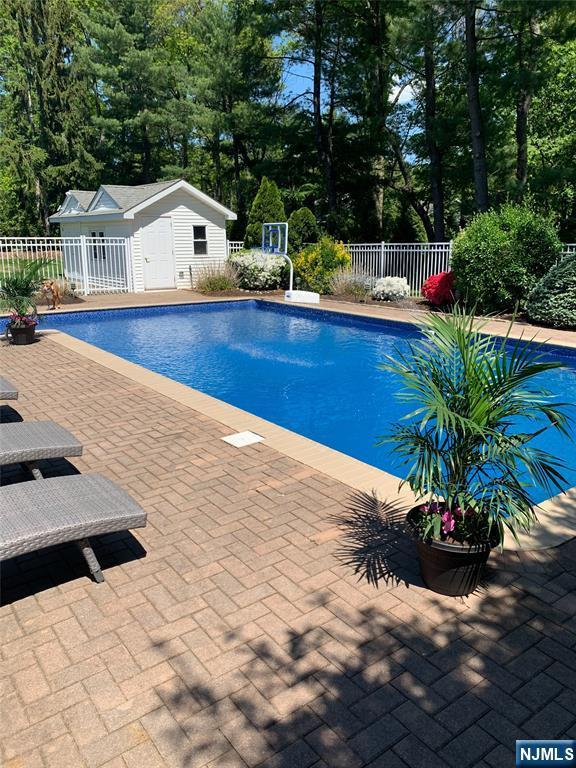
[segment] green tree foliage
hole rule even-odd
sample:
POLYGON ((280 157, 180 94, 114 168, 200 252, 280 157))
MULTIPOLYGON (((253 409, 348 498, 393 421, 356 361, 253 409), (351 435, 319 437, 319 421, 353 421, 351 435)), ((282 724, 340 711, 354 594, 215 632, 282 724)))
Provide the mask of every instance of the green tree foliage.
POLYGON ((526 307, 526 312, 530 320, 555 327, 564 328, 576 328, 576 255, 571 254, 556 265, 541 279, 529 296, 526 307))
POLYGON ((150 183, 160 176, 163 161, 163 149, 168 142, 168 133, 173 127, 174 102, 181 75, 178 66, 170 66, 166 50, 161 46, 157 28, 151 22, 158 0, 111 0, 99 3, 99 14, 89 13, 86 18, 91 44, 83 53, 98 96, 98 109, 93 118, 94 129, 100 133, 99 152, 105 163, 108 178, 116 183, 150 183))
POLYGON ((238 220, 233 226, 232 237, 238 239, 242 238, 246 226, 247 204, 255 186, 252 174, 262 164, 269 146, 278 140, 273 107, 281 88, 282 61, 274 56, 272 37, 278 30, 274 16, 264 2, 251 0, 213 1, 202 5, 198 2, 183 4, 178 0, 165 0, 158 5, 157 17, 172 64, 181 70, 176 111, 183 118, 177 132, 181 149, 172 166, 164 168, 170 176, 179 175, 179 167, 184 166, 193 183, 198 160, 192 154, 196 143, 203 147, 210 177, 202 186, 218 199, 223 200, 237 212, 238 220))
POLYGON ((307 244, 316 242, 320 234, 316 218, 311 210, 306 207, 302 207, 292 212, 288 220, 288 253, 291 255, 300 251, 307 244))
POLYGON ((451 266, 455 276, 455 286, 467 303, 484 312, 513 310, 518 303, 522 307, 537 282, 558 261, 561 245, 554 224, 547 218, 535 213, 526 207, 508 204, 499 210, 477 215, 472 222, 454 241, 451 266))
POLYGON ((39 0, 4 0, 0 5, 0 233, 29 234, 47 231, 47 216, 59 206, 66 189, 109 183, 134 184, 182 176, 238 213, 229 235, 240 240, 246 228, 249 205, 263 176, 277 183, 289 211, 308 206, 322 229, 344 240, 440 240, 454 237, 479 209, 478 186, 488 179, 488 207, 496 207, 509 200, 534 199, 542 211, 556 217, 563 240, 576 242, 576 166, 575 125, 576 5, 568 0, 442 0, 438 2, 361 0, 39 0), (474 163, 473 137, 482 133, 484 161, 474 163), (465 36, 474 24, 475 46, 465 36))
POLYGON ((532 108, 531 139, 529 146, 529 187, 540 208, 558 219, 561 237, 567 242, 574 242, 576 238, 576 111, 574 107, 576 60, 576 40, 571 40, 563 44, 552 43, 548 46, 546 59, 544 63, 546 74, 545 82, 535 95, 532 108))
POLYGON ((285 221, 285 212, 284 207, 277 184, 264 176, 261 181, 260 186, 252 204, 248 219, 248 223, 244 240, 244 245, 248 248, 260 246, 262 242, 262 224, 268 222, 281 222, 285 221))
POLYGON ((0 6, 0 49, 1 65, 0 106, 0 233, 10 235, 45 234, 48 230, 48 216, 60 203, 65 191, 72 187, 91 187, 94 183, 100 166, 94 156, 97 137, 91 125, 93 102, 89 80, 76 53, 84 44, 80 10, 74 0, 5 0, 0 6))

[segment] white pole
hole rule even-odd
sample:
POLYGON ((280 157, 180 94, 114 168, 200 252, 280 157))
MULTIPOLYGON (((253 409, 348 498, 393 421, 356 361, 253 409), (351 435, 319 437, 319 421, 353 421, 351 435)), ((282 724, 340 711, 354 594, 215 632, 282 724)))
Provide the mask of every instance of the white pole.
POLYGON ((134 282, 132 266, 131 241, 130 237, 124 237, 123 243, 124 253, 125 272, 126 278, 125 282, 127 291, 131 293, 134 292, 134 282))
POLYGON ((289 282, 289 290, 292 291, 293 289, 293 265, 291 260, 286 254, 282 254, 287 261, 288 261, 290 269, 289 282))
POLYGON ((90 291, 89 283, 88 268, 88 258, 86 237, 83 233, 80 237, 80 246, 81 266, 83 277, 84 291, 85 295, 89 295, 90 291))

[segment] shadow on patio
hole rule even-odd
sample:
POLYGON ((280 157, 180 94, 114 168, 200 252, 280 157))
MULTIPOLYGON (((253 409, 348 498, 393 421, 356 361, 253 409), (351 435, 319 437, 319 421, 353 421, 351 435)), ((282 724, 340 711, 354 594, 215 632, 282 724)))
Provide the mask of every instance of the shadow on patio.
POLYGON ((178 677, 157 690, 165 706, 146 715, 142 722, 169 765, 262 766, 276 768, 353 766, 431 768, 513 765, 516 738, 574 738, 576 734, 576 636, 571 613, 548 605, 569 592, 575 581, 571 549, 544 555, 494 557, 483 588, 465 599, 443 597, 418 588, 413 543, 402 536, 395 508, 387 510, 357 495, 341 519, 349 534, 337 550, 346 566, 374 585, 374 595, 358 608, 335 598, 333 592, 321 591, 309 598, 311 624, 300 631, 291 630, 289 617, 282 637, 264 632, 253 638, 253 627, 228 632, 217 644, 198 639, 193 632, 183 638, 191 651, 170 658, 169 643, 157 642, 158 655, 169 659, 178 677), (323 626, 315 625, 314 610, 325 605, 336 618, 323 626), (218 655, 236 659, 234 670, 218 669, 218 655))

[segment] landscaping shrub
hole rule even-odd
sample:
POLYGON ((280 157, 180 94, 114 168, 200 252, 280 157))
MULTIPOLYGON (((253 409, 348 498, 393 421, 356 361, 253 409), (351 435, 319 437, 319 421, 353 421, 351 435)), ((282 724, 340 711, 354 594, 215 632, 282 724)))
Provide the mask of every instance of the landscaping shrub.
POLYGON ((246 248, 256 247, 260 247, 262 243, 262 225, 267 222, 283 222, 286 220, 284 207, 278 187, 274 181, 269 181, 265 175, 262 179, 260 186, 251 206, 244 241, 246 248))
POLYGON ((481 312, 513 310, 518 302, 522 306, 540 278, 555 264, 560 254, 561 244, 551 221, 525 207, 514 205, 505 205, 498 211, 491 211, 476 216, 468 227, 455 238, 452 256, 452 267, 455 278, 455 286, 469 305, 473 305, 481 312))
POLYGON ((454 297, 453 293, 454 289, 454 273, 451 271, 445 271, 431 276, 427 279, 422 287, 422 294, 431 304, 439 306, 453 302, 454 297))
POLYGON ((350 256, 341 242, 337 242, 329 236, 322 236, 318 242, 305 248, 293 258, 294 270, 308 288, 321 294, 328 294, 331 290, 331 279, 338 268, 350 268, 351 264, 350 256))
POLYGON ((556 265, 541 279, 529 296, 526 307, 526 312, 530 320, 555 327, 570 328, 576 328, 576 254, 571 254, 556 265))
POLYGON ((379 278, 376 282, 372 290, 372 297, 377 300, 384 301, 402 300, 410 296, 410 287, 405 277, 389 276, 383 278, 379 278))
POLYGON ((195 289, 202 293, 208 293, 232 290, 238 287, 238 280, 236 272, 231 264, 227 263, 221 265, 211 265, 203 267, 195 281, 195 289))
POLYGON ((239 287, 248 290, 271 290, 279 288, 282 283, 287 268, 287 264, 284 258, 271 254, 265 254, 260 251, 239 253, 230 257, 229 262, 234 269, 237 276, 239 287))
POLYGON ((339 268, 333 274, 331 278, 331 294, 338 296, 351 296, 360 301, 365 301, 370 293, 371 278, 367 275, 360 272, 356 272, 349 268, 339 268))
POLYGON ((316 219, 312 211, 306 207, 303 207, 293 212, 288 219, 288 251, 289 255, 295 254, 299 252, 308 244, 317 242, 320 233, 316 219))

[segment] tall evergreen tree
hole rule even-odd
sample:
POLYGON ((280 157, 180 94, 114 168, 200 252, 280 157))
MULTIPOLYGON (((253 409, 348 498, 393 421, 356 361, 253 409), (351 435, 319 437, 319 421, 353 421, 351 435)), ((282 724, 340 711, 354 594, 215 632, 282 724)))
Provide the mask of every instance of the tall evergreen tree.
POLYGON ((254 199, 250 210, 246 232, 244 240, 244 244, 247 248, 260 246, 262 242, 262 225, 267 222, 282 222, 286 220, 284 207, 278 187, 275 182, 263 177, 258 191, 254 199))
POLYGON ((128 184, 153 182, 160 176, 164 151, 170 146, 171 119, 174 115, 173 104, 180 74, 178 69, 170 66, 165 49, 159 45, 159 37, 154 20, 159 0, 99 0, 98 14, 93 11, 87 15, 87 29, 90 39, 88 62, 97 99, 97 113, 93 122, 99 134, 99 153, 105 164, 104 178, 111 182, 128 184))
POLYGON ((281 88, 281 63, 274 55, 272 40, 278 29, 274 15, 263 0, 214 0, 199 10, 194 6, 183 15, 179 5, 172 6, 172 17, 167 19, 166 41, 173 51, 172 59, 186 67, 188 92, 192 103, 191 112, 192 124, 211 159, 214 173, 211 192, 218 199, 223 199, 237 211, 238 219, 232 229, 238 237, 245 232, 247 212, 246 187, 247 177, 264 162, 274 140, 276 118, 274 106, 281 88), (226 192, 232 179, 232 195, 226 192))
POLYGON ((485 130, 480 95, 480 85, 476 19, 477 11, 477 0, 465 0, 464 14, 465 22, 466 62, 468 105, 474 178, 476 209, 482 213, 489 208, 488 183, 488 173, 486 155, 485 130))
POLYGON ((99 166, 94 156, 95 138, 91 124, 91 101, 88 81, 79 62, 78 52, 83 46, 81 19, 77 3, 72 0, 4 0, 0 7, 0 54, 2 58, 2 78, 0 92, 0 227, 5 234, 16 235, 50 232, 48 218, 66 190, 72 187, 91 187, 95 182, 99 166))

